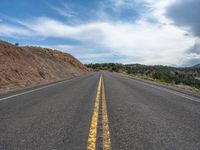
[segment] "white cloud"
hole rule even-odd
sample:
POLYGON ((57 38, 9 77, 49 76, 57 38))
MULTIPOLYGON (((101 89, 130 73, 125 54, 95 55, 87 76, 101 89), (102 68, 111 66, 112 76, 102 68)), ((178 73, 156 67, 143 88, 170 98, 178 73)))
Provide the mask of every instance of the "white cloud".
MULTIPOLYGON (((187 61, 200 58, 200 55, 188 53, 188 50, 195 44, 196 38, 191 36, 186 35, 187 31, 172 24, 170 19, 165 16, 165 12, 168 5, 172 4, 175 0, 163 0, 159 1, 149 0, 143 0, 149 8, 149 13, 143 15, 141 19, 134 22, 126 22, 124 23, 107 21, 93 22, 73 26, 54 19, 41 17, 31 21, 17 22, 23 25, 25 29, 20 29, 13 27, 4 26, 4 30, 0 26, 0 34, 15 35, 24 35, 28 34, 43 37, 50 37, 71 38, 80 41, 81 45, 68 46, 66 45, 55 45, 54 48, 65 50, 75 55, 86 63, 93 62, 111 62, 118 58, 118 62, 125 63, 139 63, 152 65, 156 64, 169 65, 176 65, 180 66, 186 64, 187 61), (149 21, 152 17, 156 22, 149 21)), ((118 0, 116 4, 117 6, 124 5, 124 1, 118 0)), ((140 0, 133 0, 138 1, 140 0)))
POLYGON ((133 26, 131 25, 108 25, 107 27, 103 27, 103 31, 105 36, 102 41, 102 44, 119 53, 128 57, 126 63, 135 63, 134 57, 141 58, 137 63, 152 64, 163 64, 168 65, 181 64, 180 57, 187 57, 184 50, 189 48, 194 44, 194 40, 190 37, 184 36, 184 31, 180 30, 173 26, 166 26, 156 27, 150 24, 146 23, 140 23, 133 26))
MULTIPOLYGON (((86 25, 72 26, 66 25, 58 21, 53 20, 48 18, 40 18, 34 22, 36 23, 31 23, 31 26, 26 26, 36 34, 41 36, 48 37, 55 37, 70 38, 78 40, 85 46, 89 45, 91 43, 100 47, 106 48, 109 53, 114 52, 121 55, 125 56, 125 60, 122 62, 129 63, 127 62, 135 63, 137 61, 133 59, 138 57, 137 63, 152 64, 158 64, 171 65, 178 64, 180 65, 184 63, 183 60, 187 58, 187 54, 185 50, 189 49, 190 47, 194 45, 195 39, 189 36, 185 36, 186 32, 173 25, 157 25, 149 23, 144 21, 140 21, 134 24, 128 24, 118 23, 114 24, 105 22, 94 23, 84 24, 86 25)), ((79 46, 80 50, 82 48, 79 46)), ((60 48, 64 49, 63 47, 60 48)), ((88 56, 89 59, 89 53, 88 56)))

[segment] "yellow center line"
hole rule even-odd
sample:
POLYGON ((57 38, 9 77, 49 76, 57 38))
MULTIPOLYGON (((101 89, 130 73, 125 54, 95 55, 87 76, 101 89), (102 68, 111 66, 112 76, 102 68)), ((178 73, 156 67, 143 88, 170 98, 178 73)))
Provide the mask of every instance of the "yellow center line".
POLYGON ((103 77, 101 75, 102 81, 102 119, 103 135, 103 150, 111 150, 110 134, 109 130, 108 121, 107 109, 106 102, 105 92, 104 81, 103 77))
POLYGON ((90 130, 88 140, 87 150, 95 150, 96 148, 96 143, 97 127, 98 120, 99 104, 100 94, 101 86, 102 78, 100 77, 98 85, 97 93, 95 103, 94 110, 91 123, 90 128, 90 130))
POLYGON ((93 114, 90 127, 89 135, 88 139, 87 150, 94 150, 96 149, 97 133, 99 109, 100 98, 101 92, 101 87, 102 89, 102 121, 103 139, 103 150, 111 150, 111 145, 109 129, 108 122, 107 108, 106 103, 105 90, 103 76, 101 75, 99 80, 97 92, 93 114))

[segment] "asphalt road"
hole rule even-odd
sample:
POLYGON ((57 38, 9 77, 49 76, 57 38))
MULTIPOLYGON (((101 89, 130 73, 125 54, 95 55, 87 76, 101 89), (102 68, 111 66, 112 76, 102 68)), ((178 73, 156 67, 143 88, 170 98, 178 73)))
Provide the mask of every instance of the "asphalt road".
POLYGON ((200 99, 144 82, 129 78, 128 77, 113 73, 104 72, 102 80, 99 73, 93 73, 68 80, 44 86, 17 92, 10 94, 0 96, 0 150, 80 150, 89 149, 87 144, 92 142, 96 144, 96 149, 102 149, 102 145, 106 143, 109 149, 118 150, 118 149, 125 150, 200 150, 200 99), (93 135, 96 140, 89 141, 93 135), (94 129, 97 133, 94 134, 94 129), (90 138, 90 133, 93 134, 90 138))

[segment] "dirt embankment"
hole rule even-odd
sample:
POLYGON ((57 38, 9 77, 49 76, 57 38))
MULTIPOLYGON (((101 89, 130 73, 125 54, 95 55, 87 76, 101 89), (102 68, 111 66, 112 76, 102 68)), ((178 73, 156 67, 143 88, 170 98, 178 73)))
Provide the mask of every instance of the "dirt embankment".
POLYGON ((51 82, 62 79, 69 78, 88 72, 88 69, 75 58, 72 55, 54 50, 38 47, 21 47, 17 46, 1 41, 0 42, 0 94, 13 90, 45 83, 51 82))

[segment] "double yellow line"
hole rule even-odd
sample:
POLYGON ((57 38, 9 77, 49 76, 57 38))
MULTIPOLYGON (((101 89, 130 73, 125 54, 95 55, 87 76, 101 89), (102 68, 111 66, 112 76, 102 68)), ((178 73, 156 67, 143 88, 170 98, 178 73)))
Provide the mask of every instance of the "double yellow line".
POLYGON ((97 92, 94 109, 92 118, 90 128, 88 140, 87 150, 94 150, 96 149, 97 133, 98 122, 99 110, 99 106, 101 94, 102 92, 102 121, 103 139, 103 150, 111 150, 110 133, 109 134, 108 118, 107 111, 106 100, 105 93, 104 80, 102 75, 101 75, 99 80, 97 92))

